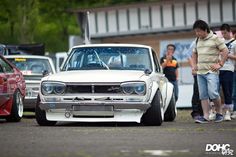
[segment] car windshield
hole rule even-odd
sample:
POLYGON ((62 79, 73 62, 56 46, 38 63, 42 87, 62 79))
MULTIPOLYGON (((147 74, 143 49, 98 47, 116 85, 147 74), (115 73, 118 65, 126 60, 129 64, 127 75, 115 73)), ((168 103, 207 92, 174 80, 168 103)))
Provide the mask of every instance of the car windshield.
POLYGON ((132 47, 87 47, 85 48, 77 48, 73 49, 70 56, 67 60, 62 70, 64 71, 75 70, 92 70, 97 69, 118 70, 139 70, 152 69, 151 64, 149 50, 148 48, 132 47))
POLYGON ((31 75, 43 75, 44 70, 45 71, 49 71, 47 72, 52 73, 52 69, 48 60, 47 59, 31 58, 22 58, 18 57, 20 58, 6 58, 15 65, 23 74, 24 75, 30 76, 31 75))

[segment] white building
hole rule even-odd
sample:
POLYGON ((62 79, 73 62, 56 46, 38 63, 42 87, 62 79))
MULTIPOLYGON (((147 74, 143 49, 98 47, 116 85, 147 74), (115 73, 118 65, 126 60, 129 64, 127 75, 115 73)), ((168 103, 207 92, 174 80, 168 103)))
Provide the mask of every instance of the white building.
POLYGON ((181 64, 180 73, 180 84, 187 84, 192 83, 191 71, 188 65, 186 57, 186 52, 195 37, 191 27, 196 19, 201 19, 207 22, 213 31, 217 31, 223 23, 227 23, 236 28, 236 0, 161 0, 157 2, 139 3, 126 5, 110 6, 101 8, 81 9, 74 11, 77 15, 81 25, 81 13, 85 13, 89 11, 89 32, 92 43, 133 43, 149 45, 153 47, 159 55, 161 57, 165 51, 166 45, 170 43, 175 44, 177 48, 175 54, 175 56, 181 64))

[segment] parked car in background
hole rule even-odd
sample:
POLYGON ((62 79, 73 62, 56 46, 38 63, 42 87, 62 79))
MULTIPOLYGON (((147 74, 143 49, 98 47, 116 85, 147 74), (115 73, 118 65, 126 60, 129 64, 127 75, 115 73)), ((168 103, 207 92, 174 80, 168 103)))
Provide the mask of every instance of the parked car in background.
POLYGON ((0 44, 0 55, 4 55, 8 54, 8 50, 6 46, 7 45, 0 44))
POLYGON ((62 68, 62 72, 45 77, 41 81, 39 96, 37 100, 35 112, 36 119, 39 125, 55 125, 57 121, 84 122, 132 122, 143 123, 146 125, 154 125, 158 126, 162 124, 163 120, 168 121, 173 121, 176 116, 176 103, 174 97, 172 84, 168 82, 167 78, 163 75, 162 70, 155 52, 150 46, 130 44, 91 44, 87 45, 77 46, 72 48, 62 68))
POLYGON ((43 56, 31 55, 7 55, 9 56, 5 56, 5 58, 15 65, 23 74, 25 79, 26 85, 26 93, 24 105, 25 105, 25 110, 33 110, 35 107, 36 100, 38 95, 40 83, 41 79, 46 75, 50 74, 54 74, 56 72, 55 69, 54 65, 51 59, 51 58, 43 56))
POLYGON ((68 56, 67 52, 59 52, 55 53, 55 63, 56 71, 59 72, 61 67, 63 63, 66 59, 68 56))
POLYGON ((8 121, 11 121, 16 122, 20 121, 23 115, 24 104, 23 103, 24 100, 26 87, 24 78, 21 72, 13 65, 9 62, 1 55, 0 56, 0 118, 4 118, 8 121))

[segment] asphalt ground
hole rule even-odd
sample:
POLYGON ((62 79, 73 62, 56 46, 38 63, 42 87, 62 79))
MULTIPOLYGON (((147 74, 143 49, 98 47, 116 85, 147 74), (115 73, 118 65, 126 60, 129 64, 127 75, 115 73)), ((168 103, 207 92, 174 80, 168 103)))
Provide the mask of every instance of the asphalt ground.
POLYGON ((219 146, 227 145, 227 156, 236 155, 236 119, 228 122, 217 123, 211 122, 207 124, 197 124, 191 119, 190 110, 178 110, 178 116, 174 122, 165 122, 160 126, 144 126, 140 124, 132 123, 59 123, 55 126, 51 127, 40 127, 36 122, 34 116, 27 114, 19 123, 10 123, 0 119, 0 157, 146 157, 165 156, 188 157, 195 157, 210 156, 208 157, 224 156, 221 151, 206 151, 206 147, 216 150, 219 146))

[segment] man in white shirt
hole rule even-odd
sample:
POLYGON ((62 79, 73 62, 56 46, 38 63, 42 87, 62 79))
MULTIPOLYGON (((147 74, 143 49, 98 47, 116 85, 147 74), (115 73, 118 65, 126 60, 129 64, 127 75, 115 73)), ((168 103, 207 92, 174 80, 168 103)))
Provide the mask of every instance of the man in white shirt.
POLYGON ((222 24, 221 28, 220 29, 223 36, 225 40, 225 43, 228 48, 229 51, 228 58, 223 66, 220 70, 220 74, 219 76, 221 88, 222 88, 224 97, 224 105, 225 111, 224 120, 229 121, 231 120, 231 115, 230 111, 234 110, 233 109, 232 99, 232 95, 233 87, 232 88, 234 71, 234 66, 236 59, 236 43, 235 39, 231 37, 231 29, 229 25, 227 24, 222 24))

